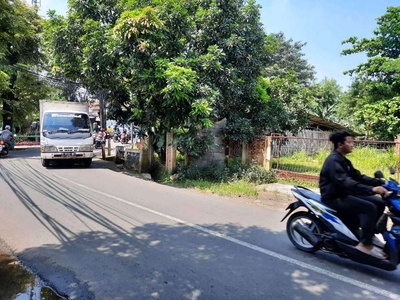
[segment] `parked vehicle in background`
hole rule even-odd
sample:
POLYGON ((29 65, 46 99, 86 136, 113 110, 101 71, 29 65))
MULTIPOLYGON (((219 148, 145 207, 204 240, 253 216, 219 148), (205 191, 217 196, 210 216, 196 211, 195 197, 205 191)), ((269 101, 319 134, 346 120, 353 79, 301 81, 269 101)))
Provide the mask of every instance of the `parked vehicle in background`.
POLYGON ((9 153, 9 149, 8 144, 4 142, 4 141, 0 139, 0 156, 5 156, 9 153))
POLYGON ((94 156, 93 149, 93 144, 92 129, 89 117, 89 108, 87 103, 56 101, 40 100, 40 135, 41 159, 43 167, 48 167, 52 161, 61 161, 82 162, 85 167, 89 167, 94 156))

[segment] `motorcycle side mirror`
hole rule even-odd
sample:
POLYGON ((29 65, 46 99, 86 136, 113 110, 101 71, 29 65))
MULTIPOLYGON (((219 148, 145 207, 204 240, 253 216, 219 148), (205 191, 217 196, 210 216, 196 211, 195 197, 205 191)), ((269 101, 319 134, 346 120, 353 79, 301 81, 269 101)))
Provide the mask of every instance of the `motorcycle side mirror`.
POLYGON ((391 175, 394 175, 396 172, 396 170, 392 167, 390 167, 389 170, 391 175))
POLYGON ((376 178, 380 178, 378 179, 384 178, 384 177, 383 173, 379 170, 377 170, 376 172, 375 170, 374 177, 376 178))

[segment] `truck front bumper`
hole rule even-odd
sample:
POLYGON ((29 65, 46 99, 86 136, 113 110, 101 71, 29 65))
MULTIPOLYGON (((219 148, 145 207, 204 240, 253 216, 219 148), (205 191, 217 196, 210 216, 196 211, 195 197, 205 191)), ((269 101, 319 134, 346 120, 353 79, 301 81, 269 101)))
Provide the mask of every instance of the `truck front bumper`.
POLYGON ((83 159, 92 158, 96 155, 92 152, 56 152, 52 153, 46 152, 42 152, 41 154, 41 158, 44 159, 61 159, 59 160, 66 159, 83 159))

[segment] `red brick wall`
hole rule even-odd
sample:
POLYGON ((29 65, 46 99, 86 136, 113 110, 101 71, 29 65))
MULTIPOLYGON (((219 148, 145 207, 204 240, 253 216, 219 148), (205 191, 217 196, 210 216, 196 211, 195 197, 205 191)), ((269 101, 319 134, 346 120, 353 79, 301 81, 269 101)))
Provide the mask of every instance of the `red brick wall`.
POLYGON ((259 136, 258 138, 257 136, 253 142, 249 144, 249 162, 253 161, 258 164, 262 166, 264 165, 265 158, 266 152, 266 142, 267 136, 259 136))

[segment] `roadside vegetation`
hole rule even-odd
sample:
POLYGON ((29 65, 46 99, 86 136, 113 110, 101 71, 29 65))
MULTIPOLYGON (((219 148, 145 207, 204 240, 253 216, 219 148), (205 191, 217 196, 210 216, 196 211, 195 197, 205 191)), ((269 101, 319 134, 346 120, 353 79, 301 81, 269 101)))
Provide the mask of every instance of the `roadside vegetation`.
POLYGON ((263 168, 254 164, 242 166, 240 160, 236 159, 231 159, 224 164, 213 164, 205 166, 200 166, 192 165, 184 166, 182 163, 178 164, 177 173, 172 176, 168 175, 162 163, 157 159, 149 168, 148 172, 152 175, 152 178, 158 182, 184 188, 191 188, 199 190, 206 193, 210 193, 225 196, 258 196, 258 190, 257 186, 262 184, 275 183, 277 180, 275 173, 271 171, 269 172, 263 168))
MULTIPOLYGON (((254 0, 205 1, 151 0, 136 1, 114 0, 82 1, 70 0, 66 15, 59 15, 54 11, 49 11, 45 19, 39 16, 36 9, 19 0, 0 2, 0 27, 5 29, 0 34, 0 117, 13 127, 29 128, 30 122, 38 118, 38 100, 91 101, 102 97, 107 106, 107 118, 122 123, 133 122, 144 130, 151 139, 156 153, 165 160, 166 134, 173 133, 176 148, 185 156, 200 156, 211 147, 206 130, 216 122, 225 119, 224 139, 244 144, 253 141, 257 135, 290 131, 295 134, 309 125, 309 116, 313 115, 338 123, 363 135, 366 139, 393 140, 400 131, 400 6, 387 8, 385 14, 377 18, 376 28, 370 38, 350 37, 341 43, 348 47, 342 51, 342 55, 366 54, 368 59, 346 72, 352 79, 352 84, 345 93, 334 78, 317 80, 314 67, 305 58, 303 49, 307 41, 295 41, 281 32, 272 32, 261 23, 261 6, 254 0)), ((163 174, 162 167, 150 166, 158 181, 178 185, 195 185, 200 189, 223 194, 226 187, 238 193, 253 193, 244 188, 278 180, 275 175, 252 165, 242 166, 236 162, 228 161, 222 166, 210 166, 203 168, 195 166, 179 167, 177 176, 173 180, 163 174)), ((376 168, 382 169, 395 164, 395 153, 359 149, 351 156, 355 166, 370 176, 376 168)), ((317 174, 327 153, 318 153, 313 156, 298 153, 281 159, 278 164, 309 174, 317 174)))
MULTIPOLYGON (((352 163, 360 172, 369 176, 372 176, 376 170, 381 170, 385 175, 389 175, 388 171, 390 167, 396 167, 399 159, 399 154, 396 154, 393 146, 387 149, 378 149, 370 147, 364 147, 362 148, 356 148, 348 157, 352 162, 352 163)), ((314 175, 318 176, 324 161, 331 151, 328 150, 323 150, 313 155, 309 155, 304 151, 295 153, 291 155, 281 157, 278 162, 277 158, 274 162, 274 165, 279 164, 279 169, 284 170, 314 175)))

